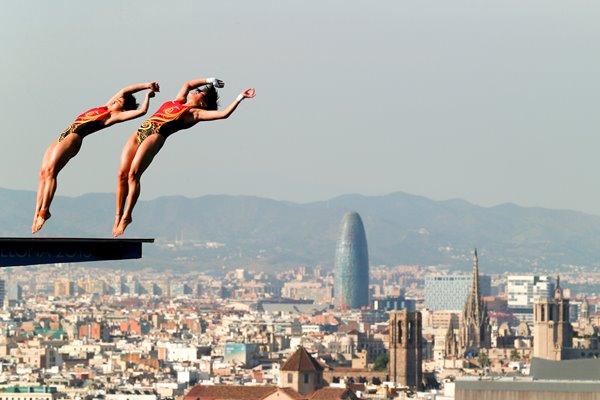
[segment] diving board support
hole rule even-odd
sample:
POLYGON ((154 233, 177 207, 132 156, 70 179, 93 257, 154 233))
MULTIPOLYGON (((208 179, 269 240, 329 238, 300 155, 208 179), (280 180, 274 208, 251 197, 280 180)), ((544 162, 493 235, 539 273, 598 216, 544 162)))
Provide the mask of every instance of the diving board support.
POLYGON ((142 258, 142 243, 153 243, 155 239, 145 238, 130 239, 98 238, 0 238, 0 267, 5 267, 61 263, 73 263, 116 260, 137 259, 142 258))

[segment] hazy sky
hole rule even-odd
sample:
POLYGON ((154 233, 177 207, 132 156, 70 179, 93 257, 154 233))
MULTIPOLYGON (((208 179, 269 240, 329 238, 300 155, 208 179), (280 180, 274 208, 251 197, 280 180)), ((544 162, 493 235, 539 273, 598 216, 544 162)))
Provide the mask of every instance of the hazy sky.
MULTIPOLYGON (((348 193, 379 195, 401 191, 437 199, 462 198, 485 207, 511 201, 520 205, 573 209, 600 215, 600 113, 600 1, 505 0, 499 1, 329 1, 116 1, 3 1, 0 17, 0 107, 2 111, 1 188, 37 190, 37 175, 43 151, 82 111, 101 105, 124 85, 157 80, 163 89, 151 103, 149 115, 163 102, 172 99, 185 81, 213 75, 227 82, 220 95, 225 106, 246 87, 256 87, 257 98, 244 102, 228 120, 203 123, 171 137, 142 179, 142 199, 168 195, 242 194, 299 202, 322 200, 348 193)), ((111 127, 86 138, 79 154, 59 175, 58 195, 76 196, 87 192, 114 192, 119 155, 126 140, 144 117, 111 127)))

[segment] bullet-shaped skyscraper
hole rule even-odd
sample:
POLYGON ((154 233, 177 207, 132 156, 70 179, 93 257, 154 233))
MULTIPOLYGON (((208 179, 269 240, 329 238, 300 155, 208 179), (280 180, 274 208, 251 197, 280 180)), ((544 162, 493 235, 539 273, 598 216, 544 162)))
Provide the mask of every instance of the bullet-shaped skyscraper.
POLYGON ((334 268, 335 279, 334 294, 337 307, 358 308, 369 305, 369 266, 367 242, 363 224, 361 218, 357 212, 351 212, 344 215, 341 226, 339 239, 337 243, 334 268))

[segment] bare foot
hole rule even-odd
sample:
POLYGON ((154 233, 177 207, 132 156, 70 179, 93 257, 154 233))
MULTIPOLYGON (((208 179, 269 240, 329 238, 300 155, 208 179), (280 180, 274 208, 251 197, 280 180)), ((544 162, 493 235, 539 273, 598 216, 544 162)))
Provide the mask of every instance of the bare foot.
POLYGON ((47 219, 51 218, 51 213, 47 210, 40 210, 38 213, 32 226, 32 233, 34 234, 38 232, 43 226, 47 219))
POLYGON ((123 217, 119 223, 119 224, 113 235, 116 237, 122 235, 124 232, 127 226, 132 222, 132 218, 127 218, 123 217))
POLYGON ((117 236, 116 233, 119 226, 119 224, 121 220, 121 215, 116 215, 114 225, 112 231, 113 236, 117 236))
POLYGON ((32 233, 36 233, 35 228, 37 224, 38 216, 37 211, 34 215, 34 216, 31 229, 32 233))

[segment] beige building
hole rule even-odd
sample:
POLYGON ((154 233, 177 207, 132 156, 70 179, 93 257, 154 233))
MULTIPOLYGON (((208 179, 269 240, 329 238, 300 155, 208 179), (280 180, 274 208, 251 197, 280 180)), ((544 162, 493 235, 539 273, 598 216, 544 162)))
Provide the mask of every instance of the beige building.
POLYGON ((312 300, 317 304, 330 304, 333 300, 333 287, 324 284, 320 282, 311 282, 295 281, 293 282, 285 282, 282 288, 282 297, 300 300, 312 300))
POLYGON ((106 400, 159 400, 159 395, 150 390, 146 391, 137 390, 135 391, 121 391, 114 393, 106 393, 106 400))
POLYGON ((53 366, 62 366, 62 358, 58 352, 55 349, 36 339, 17 344, 17 347, 11 348, 9 352, 10 357, 32 368, 49 368, 53 366))
POLYGON ((75 295, 75 289, 76 287, 75 282, 67 279, 59 279, 54 282, 54 296, 59 297, 71 297, 75 295))

